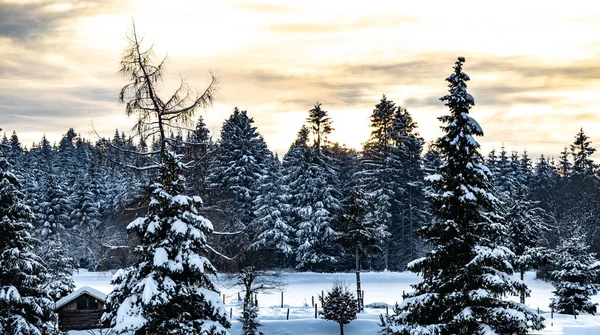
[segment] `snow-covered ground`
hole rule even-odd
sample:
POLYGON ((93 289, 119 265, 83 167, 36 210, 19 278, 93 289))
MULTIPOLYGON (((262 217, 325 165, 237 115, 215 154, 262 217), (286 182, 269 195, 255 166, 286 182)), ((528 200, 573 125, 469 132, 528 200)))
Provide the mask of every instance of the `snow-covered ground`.
MULTIPOLYGON (((259 321, 264 325, 260 329, 267 335, 322 335, 339 334, 339 328, 336 322, 314 319, 313 296, 316 304, 322 290, 328 290, 334 280, 341 280, 354 289, 355 273, 345 273, 325 274, 321 273, 284 273, 283 278, 287 285, 283 290, 284 305, 281 309, 281 292, 257 295, 260 308, 259 321), (286 320, 286 315, 289 307, 289 320, 286 320)), ((600 334, 600 316, 580 315, 575 319, 569 315, 556 315, 551 319, 548 306, 552 295, 553 285, 535 278, 535 273, 526 273, 526 281, 532 291, 532 296, 525 301, 529 307, 540 311, 546 319, 546 329, 532 334, 596 335, 600 334)), ((391 307, 402 300, 402 292, 410 290, 410 285, 419 281, 419 277, 409 272, 362 272, 362 287, 365 292, 365 306, 376 303, 387 304, 391 307)), ((366 308, 365 312, 359 314, 358 319, 345 326, 345 335, 356 335, 377 334, 380 329, 378 325, 380 314, 385 313, 385 308, 366 308)), ((110 282, 112 274, 108 272, 88 272, 84 270, 74 276, 76 287, 89 286, 108 294, 112 289, 110 282)), ((233 312, 231 334, 240 334, 240 323, 235 320, 239 315, 241 306, 237 299, 238 290, 226 288, 229 281, 226 276, 220 276, 219 281, 228 311, 233 312)), ((71 331, 68 335, 90 335, 87 331, 71 331)), ((600 303, 600 295, 592 298, 595 303, 600 303)), ((518 300, 518 296, 511 299, 518 300)))

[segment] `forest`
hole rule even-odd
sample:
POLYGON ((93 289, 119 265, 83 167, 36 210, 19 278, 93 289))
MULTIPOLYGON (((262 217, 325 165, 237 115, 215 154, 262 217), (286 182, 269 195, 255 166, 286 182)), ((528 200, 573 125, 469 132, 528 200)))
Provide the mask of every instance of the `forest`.
MULTIPOLYGON (((28 277, 18 284, 2 285, 0 303, 19 301, 18 287, 34 291, 38 298, 25 303, 38 314, 50 306, 44 294, 56 301, 74 290, 72 274, 78 267, 96 271, 117 268, 103 318, 119 333, 191 333, 228 334, 229 322, 213 280, 218 272, 236 273, 247 288, 243 316, 245 334, 256 334, 256 306, 252 301, 253 284, 261 270, 329 272, 357 271, 357 298, 338 287, 332 291, 353 303, 352 311, 361 310, 360 270, 414 271, 425 278, 390 315, 380 318, 384 334, 413 334, 426 324, 443 334, 514 334, 543 328, 543 319, 524 305, 528 292, 522 275, 532 269, 555 283, 557 299, 551 305, 558 313, 596 312, 588 297, 598 293, 596 252, 600 251, 598 167, 591 158, 595 150, 582 129, 556 158, 541 155, 535 162, 527 154, 502 147, 483 155, 475 138, 485 133, 469 112, 475 100, 467 91, 468 76, 461 70, 466 59, 459 57, 447 81, 449 93, 441 98, 451 113, 439 117, 444 135, 426 144, 409 110, 383 95, 374 105, 370 118, 371 136, 358 151, 328 140, 336 125, 321 102, 308 107, 306 121, 282 158, 269 149, 248 111, 235 108, 215 139, 195 112, 213 104, 215 76, 204 92, 194 97, 184 82, 168 100, 158 97, 154 85, 162 79, 162 61, 154 66, 151 50, 143 50, 134 29, 119 69, 130 81, 119 93, 127 115, 137 118, 134 136, 116 129, 113 137, 88 140, 69 128, 58 143, 51 143, 45 138, 25 149, 15 132, 1 140, 0 207, 6 247, 0 254, 0 279, 28 277), (520 304, 503 299, 508 294, 520 296, 520 304), (519 272, 521 281, 509 277, 519 272)), ((0 318, 0 328, 37 327, 49 316, 10 314, 0 318)), ((337 316, 335 309, 325 311, 329 318, 337 316)), ((350 304, 331 300, 330 305, 343 306, 350 304)))

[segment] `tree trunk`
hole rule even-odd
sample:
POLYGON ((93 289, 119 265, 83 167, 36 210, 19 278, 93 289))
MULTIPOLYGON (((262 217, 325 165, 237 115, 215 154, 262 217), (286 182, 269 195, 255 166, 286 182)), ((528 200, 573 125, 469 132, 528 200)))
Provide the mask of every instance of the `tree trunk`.
POLYGON ((385 271, 389 270, 389 239, 386 238, 385 244, 384 247, 384 269, 385 271))
POLYGON ((343 324, 341 323, 339 323, 340 327, 340 335, 344 335, 344 331, 343 324))
MULTIPOLYGON (((522 290, 520 293, 520 302, 523 304, 525 304, 525 290, 522 290)), ((524 273, 525 271, 521 269, 520 272, 520 278, 522 282, 524 279, 524 273)))
POLYGON ((362 301, 362 297, 360 273, 361 268, 360 267, 360 254, 359 249, 357 246, 355 249, 356 273, 356 282, 357 292, 358 308, 358 312, 362 311, 363 309, 362 301))

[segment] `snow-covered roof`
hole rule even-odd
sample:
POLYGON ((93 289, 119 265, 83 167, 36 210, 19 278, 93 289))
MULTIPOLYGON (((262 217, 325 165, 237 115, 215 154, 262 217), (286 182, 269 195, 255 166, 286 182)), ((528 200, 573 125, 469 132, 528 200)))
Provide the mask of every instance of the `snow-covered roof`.
POLYGON ((107 297, 107 294, 101 292, 91 287, 87 286, 83 286, 77 290, 57 301, 55 305, 56 309, 60 308, 74 300, 83 294, 87 294, 92 296, 95 298, 105 302, 107 297))

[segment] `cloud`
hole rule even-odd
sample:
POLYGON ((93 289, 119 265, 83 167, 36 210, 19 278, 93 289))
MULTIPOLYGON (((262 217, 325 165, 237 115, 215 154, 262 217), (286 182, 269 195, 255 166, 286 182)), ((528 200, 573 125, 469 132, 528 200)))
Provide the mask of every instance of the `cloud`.
POLYGON ((2 1, 0 3, 0 36, 6 37, 16 40, 27 41, 45 36, 51 36, 55 34, 69 23, 80 17, 112 13, 126 9, 130 6, 127 2, 116 0, 104 0, 70 1, 60 2, 45 0, 46 1, 26 2, 27 3, 2 1))
POLYGON ((283 23, 268 25, 264 28, 268 31, 283 34, 301 34, 324 33, 349 32, 355 30, 372 29, 376 28, 395 27, 405 24, 418 22, 419 20, 415 17, 393 14, 382 14, 375 17, 360 17, 349 22, 316 23, 314 22, 303 22, 283 23))
POLYGON ((286 5, 274 4, 263 3, 249 2, 237 2, 234 6, 243 10, 258 12, 264 13, 273 14, 289 13, 294 11, 294 7, 286 5))

